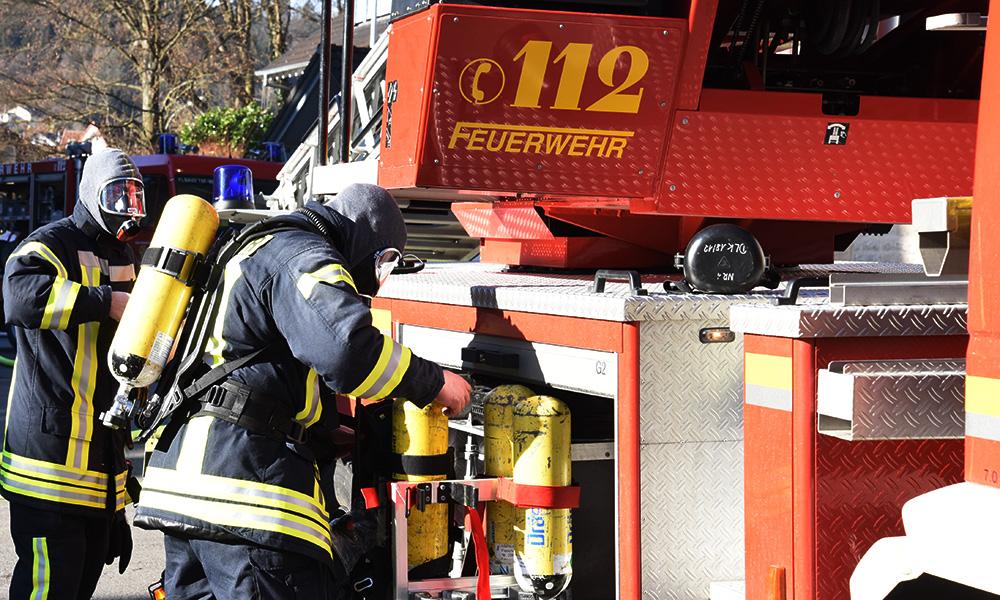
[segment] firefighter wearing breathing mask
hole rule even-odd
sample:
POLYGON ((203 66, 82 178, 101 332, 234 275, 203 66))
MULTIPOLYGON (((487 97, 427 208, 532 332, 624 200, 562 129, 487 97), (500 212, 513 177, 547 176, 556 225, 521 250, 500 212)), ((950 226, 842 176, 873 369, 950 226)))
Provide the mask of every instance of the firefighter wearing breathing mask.
POLYGON ((243 360, 224 382, 214 385, 184 415, 179 431, 161 438, 146 470, 135 524, 165 531, 165 590, 167 598, 265 599, 337 598, 357 557, 373 539, 362 531, 333 525, 318 473, 331 452, 318 435, 337 424, 336 393, 371 399, 402 396, 423 407, 436 400, 447 415, 458 413, 469 402, 470 386, 461 377, 417 356, 375 328, 365 296, 373 296, 398 261, 408 235, 396 200, 385 190, 375 185, 353 184, 325 203, 311 202, 291 216, 302 225, 249 240, 226 266, 212 335, 203 351, 204 362, 217 368, 243 360))
POLYGON ((103 363, 136 277, 136 253, 123 241, 144 214, 143 183, 133 160, 119 150, 105 149, 88 158, 81 177, 79 199, 72 215, 36 230, 21 242, 6 264, 3 288, 6 321, 15 328, 18 350, 8 407, 0 480, 3 495, 10 503, 10 529, 18 559, 10 583, 10 598, 90 598, 105 565, 119 557, 119 570, 124 573, 131 551, 131 536, 124 516, 126 472, 123 434, 100 425, 99 415, 111 406, 118 384, 103 363))

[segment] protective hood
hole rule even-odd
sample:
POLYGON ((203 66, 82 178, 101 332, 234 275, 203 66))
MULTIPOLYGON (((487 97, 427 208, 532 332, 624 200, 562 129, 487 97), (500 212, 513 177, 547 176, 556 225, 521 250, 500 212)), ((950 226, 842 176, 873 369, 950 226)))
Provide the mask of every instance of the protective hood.
POLYGON ((116 236, 119 228, 125 219, 105 214, 100 209, 100 193, 104 186, 113 180, 125 178, 133 178, 141 181, 142 177, 134 163, 129 156, 120 150, 111 148, 106 148, 98 151, 88 158, 83 169, 80 184, 79 195, 80 201, 78 206, 82 205, 93 223, 112 236, 116 236))
POLYGON ((407 242, 406 226, 397 202, 389 192, 379 186, 370 184, 351 184, 335 196, 326 200, 324 204, 346 220, 343 242, 344 247, 340 249, 348 263, 348 268, 361 294, 374 295, 378 287, 374 279, 374 261, 376 252, 388 248, 394 248, 402 252, 407 242))

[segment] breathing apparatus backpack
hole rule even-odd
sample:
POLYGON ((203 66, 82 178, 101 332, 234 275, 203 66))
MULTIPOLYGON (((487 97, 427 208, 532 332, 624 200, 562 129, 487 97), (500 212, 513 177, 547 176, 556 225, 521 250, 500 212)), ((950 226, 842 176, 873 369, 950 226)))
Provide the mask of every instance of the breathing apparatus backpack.
POLYGON ((203 353, 218 314, 225 265, 250 243, 265 236, 289 230, 306 230, 321 236, 336 248, 344 247, 340 227, 331 228, 323 218, 313 210, 303 207, 295 211, 306 216, 307 220, 285 215, 274 216, 252 224, 239 231, 228 229, 216 240, 199 267, 198 284, 191 296, 186 322, 180 333, 174 354, 166 363, 153 393, 133 420, 140 430, 135 440, 141 444, 149 439, 163 426, 159 441, 168 445, 184 419, 169 419, 179 410, 189 411, 196 405, 199 398, 222 382, 235 370, 254 361, 267 347, 260 348, 252 353, 209 369, 203 360, 203 353))

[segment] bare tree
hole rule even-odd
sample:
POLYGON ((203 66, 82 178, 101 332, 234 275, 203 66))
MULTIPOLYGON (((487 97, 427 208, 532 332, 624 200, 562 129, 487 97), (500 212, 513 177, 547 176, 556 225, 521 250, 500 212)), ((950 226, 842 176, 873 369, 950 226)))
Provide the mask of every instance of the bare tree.
POLYGON ((291 18, 306 18, 313 6, 308 2, 291 7, 290 0, 4 0, 0 5, 0 108, 19 104, 59 125, 94 122, 112 142, 130 151, 143 152, 154 146, 156 135, 219 105, 238 109, 254 100, 255 70, 285 50, 291 18))
POLYGON ((20 49, 31 70, 4 69, 4 78, 16 88, 13 92, 28 100, 33 109, 65 122, 98 121, 105 133, 121 135, 124 146, 134 147, 151 146, 173 114, 184 102, 185 95, 198 84, 190 71, 173 62, 180 46, 188 42, 211 10, 202 0, 91 0, 81 7, 81 0, 9 0, 14 8, 45 16, 52 35, 46 43, 20 49), (171 71, 187 71, 184 77, 168 77, 171 71))

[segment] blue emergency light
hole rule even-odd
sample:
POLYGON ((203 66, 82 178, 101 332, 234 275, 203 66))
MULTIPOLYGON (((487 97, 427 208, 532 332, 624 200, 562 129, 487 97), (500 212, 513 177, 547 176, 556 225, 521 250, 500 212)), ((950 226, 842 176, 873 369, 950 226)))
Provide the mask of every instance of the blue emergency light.
POLYGON ((178 149, 178 139, 176 134, 164 133, 160 133, 158 139, 158 148, 159 154, 176 154, 178 149))
POLYGON ((254 209, 252 175, 250 169, 244 166, 236 165, 225 165, 216 168, 214 172, 213 201, 216 210, 237 209, 254 209))

